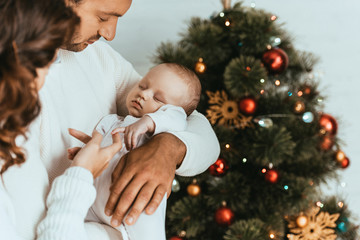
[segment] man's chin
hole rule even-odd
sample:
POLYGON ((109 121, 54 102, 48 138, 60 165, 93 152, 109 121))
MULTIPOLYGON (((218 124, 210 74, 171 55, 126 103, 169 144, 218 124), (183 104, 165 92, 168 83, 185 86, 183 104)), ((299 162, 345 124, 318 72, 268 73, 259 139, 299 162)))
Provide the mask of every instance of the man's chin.
POLYGON ((84 43, 79 43, 73 44, 72 43, 64 45, 63 49, 65 49, 69 51, 78 52, 82 51, 90 44, 84 43))

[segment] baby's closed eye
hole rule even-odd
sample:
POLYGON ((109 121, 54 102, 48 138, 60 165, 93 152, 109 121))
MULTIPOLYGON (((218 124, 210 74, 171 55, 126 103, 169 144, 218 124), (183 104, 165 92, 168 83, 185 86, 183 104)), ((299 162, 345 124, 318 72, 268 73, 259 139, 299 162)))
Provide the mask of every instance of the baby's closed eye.
POLYGON ((158 102, 164 103, 164 101, 161 97, 154 95, 153 99, 158 102))

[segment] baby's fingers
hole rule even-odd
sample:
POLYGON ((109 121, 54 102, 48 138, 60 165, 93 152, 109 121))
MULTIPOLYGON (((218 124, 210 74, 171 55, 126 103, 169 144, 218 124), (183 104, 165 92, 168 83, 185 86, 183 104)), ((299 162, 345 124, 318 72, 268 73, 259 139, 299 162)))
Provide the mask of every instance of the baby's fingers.
POLYGON ((131 149, 131 143, 132 133, 131 131, 127 131, 125 134, 124 139, 126 148, 129 152, 131 149))
POLYGON ((131 142, 131 150, 135 148, 137 144, 137 141, 139 134, 135 133, 132 135, 131 142))
POLYGON ((125 127, 118 127, 120 128, 116 128, 112 130, 111 134, 112 134, 121 133, 119 132, 124 133, 125 131, 125 127))

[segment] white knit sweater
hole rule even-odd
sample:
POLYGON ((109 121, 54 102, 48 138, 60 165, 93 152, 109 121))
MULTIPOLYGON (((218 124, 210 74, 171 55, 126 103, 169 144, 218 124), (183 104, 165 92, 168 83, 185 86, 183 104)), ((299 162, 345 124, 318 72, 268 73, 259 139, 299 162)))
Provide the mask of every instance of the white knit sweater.
MULTIPOLYGON (((127 114, 125 106, 126 93, 140 78, 130 63, 125 60, 106 43, 98 41, 81 52, 77 53, 63 50, 59 51, 60 62, 54 63, 51 68, 44 86, 40 93, 42 104, 42 111, 41 115, 31 129, 31 136, 25 145, 28 155, 27 162, 20 167, 13 166, 9 169, 4 177, 6 191, 0 191, 6 200, 0 200, 0 209, 7 213, 4 218, 0 213, 0 227, 3 222, 7 222, 10 227, 0 230, 0 236, 14 229, 17 236, 27 240, 41 237, 35 233, 37 226, 40 234, 45 230, 60 238, 49 237, 44 239, 102 239, 121 239, 119 232, 107 226, 96 223, 83 223, 82 211, 92 200, 91 194, 94 190, 90 182, 84 183, 84 174, 68 172, 59 178, 60 184, 53 183, 54 179, 63 174, 70 164, 66 157, 66 148, 82 145, 79 141, 69 136, 67 128, 74 128, 82 131, 90 135, 96 124, 103 116, 113 113, 123 115, 127 114), (67 186, 73 186, 75 190, 82 184, 83 197, 86 201, 76 194, 69 194, 69 187, 62 187, 62 181, 67 186), (70 219, 73 215, 75 223, 67 222, 76 226, 84 226, 75 231, 62 220, 65 213, 70 219), (39 225, 46 213, 45 199, 53 182, 52 191, 55 195, 50 194, 47 204, 48 211, 45 220, 39 225), (81 233, 83 229, 87 232, 87 236, 81 233), (79 203, 79 211, 74 210, 79 203), (53 203, 52 196, 57 196, 53 203)), ((188 126, 185 132, 173 133, 186 144, 187 150, 185 158, 177 173, 186 176, 195 175, 207 169, 216 159, 219 153, 219 143, 206 118, 195 111, 188 119, 188 126)))

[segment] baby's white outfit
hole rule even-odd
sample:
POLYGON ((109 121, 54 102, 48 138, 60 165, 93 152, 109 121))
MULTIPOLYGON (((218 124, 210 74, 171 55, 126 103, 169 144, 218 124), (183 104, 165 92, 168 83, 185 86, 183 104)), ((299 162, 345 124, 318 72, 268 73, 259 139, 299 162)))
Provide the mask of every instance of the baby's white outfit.
MULTIPOLYGON (((134 225, 128 225, 123 222, 117 229, 122 233, 124 240, 166 240, 165 229, 165 222, 166 204, 167 196, 165 195, 161 203, 153 215, 148 215, 143 212, 139 217, 134 225)), ((116 154, 110 162, 108 167, 94 182, 97 193, 96 200, 90 209, 86 220, 104 223, 110 225, 111 218, 104 213, 106 203, 110 194, 111 178, 112 173, 122 156, 128 152, 125 147, 123 135, 121 132, 123 144, 122 149, 116 154)), ((166 132, 185 131, 187 122, 186 119, 187 117, 185 111, 180 107, 169 105, 164 105, 155 112, 153 113, 145 114, 151 117, 155 124, 155 128, 154 135, 159 133, 166 132)), ((102 146, 108 146, 112 144, 112 130, 119 127, 125 127, 134 123, 140 119, 129 115, 123 118, 115 114, 110 114, 100 120, 95 129, 103 135, 102 146)), ((149 140, 150 136, 145 134, 138 138, 137 146, 140 146, 149 140)))

